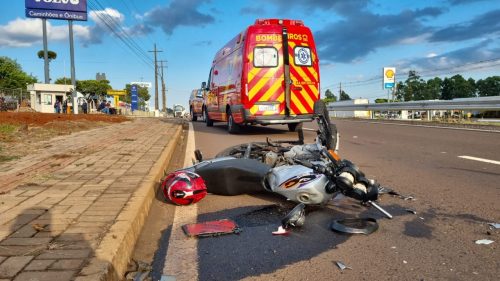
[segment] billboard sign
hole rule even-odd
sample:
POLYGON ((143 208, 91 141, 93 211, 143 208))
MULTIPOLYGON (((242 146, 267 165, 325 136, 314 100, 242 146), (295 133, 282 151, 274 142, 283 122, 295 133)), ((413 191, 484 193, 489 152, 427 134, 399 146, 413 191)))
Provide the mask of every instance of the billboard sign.
POLYGON ((135 84, 141 87, 151 88, 152 87, 152 83, 150 82, 130 82, 130 84, 135 84))
POLYGON ((134 84, 135 85, 131 85, 131 107, 132 111, 137 110, 138 110, 138 86, 134 84))
POLYGON ((384 89, 390 89, 394 88, 395 84, 396 68, 394 67, 384 67, 383 70, 383 78, 384 76, 383 83, 384 89))
POLYGON ((26 17, 35 18, 46 18, 55 19, 70 20, 87 21, 87 0, 25 0, 25 11, 26 17))

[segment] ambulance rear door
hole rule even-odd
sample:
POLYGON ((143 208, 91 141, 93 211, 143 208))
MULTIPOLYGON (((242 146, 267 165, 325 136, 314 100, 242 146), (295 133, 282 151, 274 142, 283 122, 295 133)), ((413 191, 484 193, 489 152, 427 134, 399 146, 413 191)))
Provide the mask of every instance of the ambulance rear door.
POLYGON ((246 106, 254 116, 262 116, 281 115, 285 114, 284 76, 283 57, 283 47, 281 41, 281 32, 279 28, 271 28, 259 29, 249 34, 247 52, 247 78, 246 89, 248 102, 246 106))
POLYGON ((309 114, 313 113, 314 102, 319 99, 319 61, 316 54, 316 50, 310 30, 303 26, 298 26, 290 25, 283 28, 283 45, 288 45, 288 61, 285 61, 285 76, 289 76, 288 84, 290 88, 290 95, 286 97, 289 101, 288 107, 290 115, 294 115, 309 114), (288 67, 289 71, 286 70, 288 67))

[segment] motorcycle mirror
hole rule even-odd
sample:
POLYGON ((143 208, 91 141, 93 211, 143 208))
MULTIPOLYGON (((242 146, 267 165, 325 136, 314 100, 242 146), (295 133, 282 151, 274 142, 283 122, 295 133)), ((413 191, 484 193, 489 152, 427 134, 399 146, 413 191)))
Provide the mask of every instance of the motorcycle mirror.
POLYGON ((195 156, 195 158, 198 162, 202 162, 203 161, 203 157, 202 152, 198 149, 197 148, 194 152, 195 156))
POLYGON ((282 225, 285 229, 291 226, 294 227, 298 226, 299 227, 304 225, 305 219, 305 205, 304 203, 300 203, 291 210, 282 220, 282 225))

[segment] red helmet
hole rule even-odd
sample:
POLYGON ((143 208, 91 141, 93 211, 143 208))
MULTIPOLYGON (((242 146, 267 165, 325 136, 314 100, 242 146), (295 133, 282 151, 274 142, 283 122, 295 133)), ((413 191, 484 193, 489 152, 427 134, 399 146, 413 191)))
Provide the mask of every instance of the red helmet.
POLYGON ((163 180, 162 184, 162 188, 164 196, 174 203, 178 205, 187 205, 198 202, 205 197, 207 193, 207 189, 204 180, 197 174, 192 172, 186 171, 177 171, 170 174, 163 180))

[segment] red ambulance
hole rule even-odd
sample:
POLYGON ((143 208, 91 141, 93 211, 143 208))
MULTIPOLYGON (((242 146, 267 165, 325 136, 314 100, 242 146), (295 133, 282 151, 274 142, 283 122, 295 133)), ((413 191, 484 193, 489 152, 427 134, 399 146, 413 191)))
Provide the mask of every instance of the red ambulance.
POLYGON ((276 19, 258 19, 255 23, 235 37, 216 53, 209 75, 208 83, 203 82, 202 87, 205 92, 204 99, 203 112, 207 126, 213 126, 213 122, 227 122, 229 133, 239 132, 240 125, 247 124, 287 124, 290 131, 294 131, 301 122, 311 121, 313 117, 313 105, 320 97, 319 88, 320 84, 319 69, 319 62, 313 37, 309 28, 300 20, 276 19))

